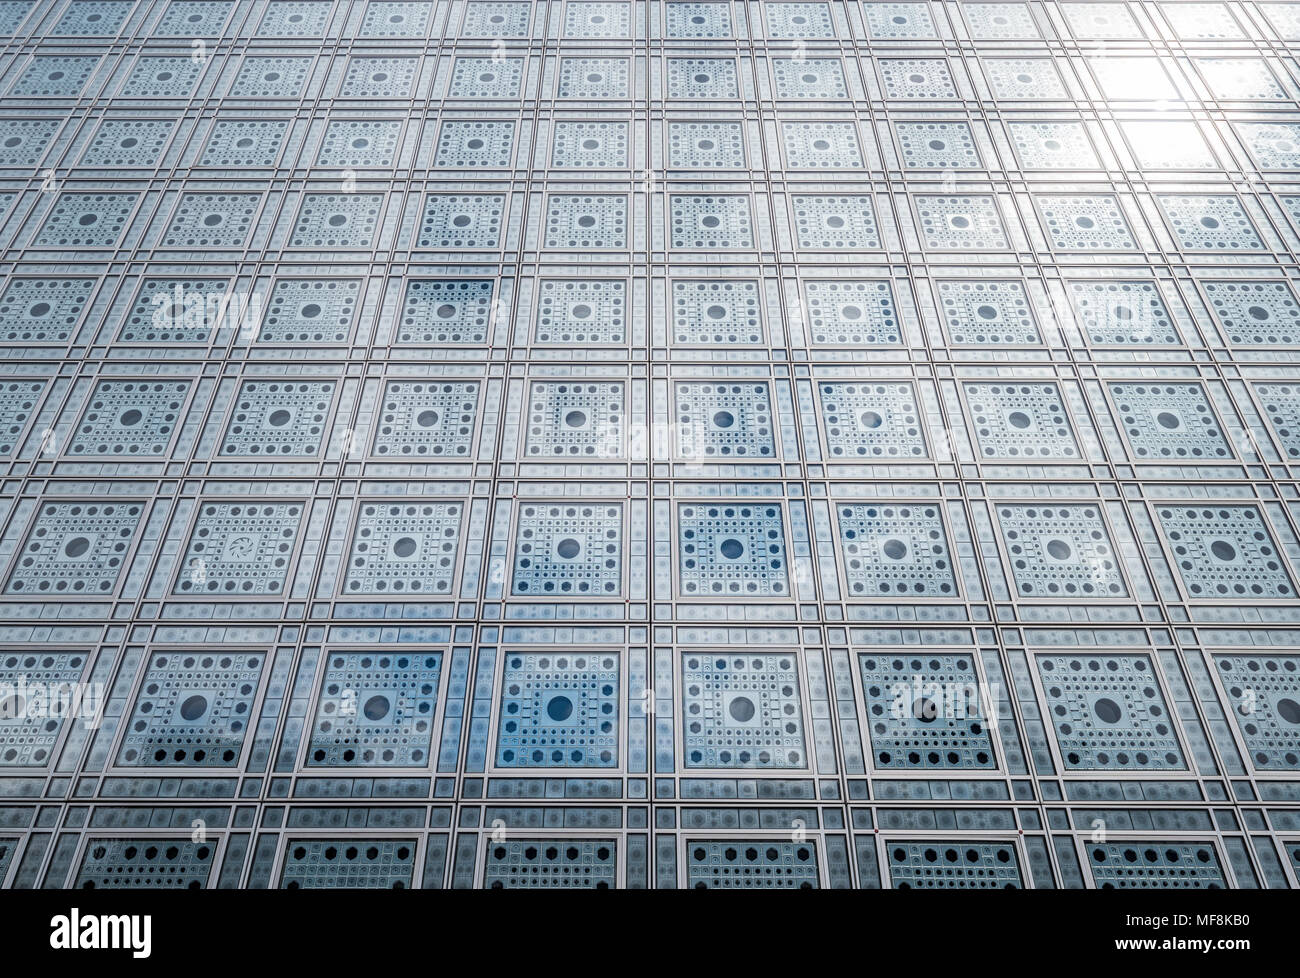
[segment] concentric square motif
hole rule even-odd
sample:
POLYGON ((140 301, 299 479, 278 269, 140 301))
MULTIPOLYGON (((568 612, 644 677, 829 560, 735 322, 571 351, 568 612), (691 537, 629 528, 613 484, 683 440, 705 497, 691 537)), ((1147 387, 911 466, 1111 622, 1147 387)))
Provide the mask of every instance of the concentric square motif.
POLYGON ((620 659, 614 652, 568 653, 511 652, 506 654, 502 676, 495 761, 500 768, 613 768, 619 761, 620 689, 620 659))
POLYGON ((523 596, 556 597, 616 597, 622 593, 623 507, 619 503, 547 504, 527 503, 520 506, 517 520, 512 594, 523 596))
POLYGON ((789 592, 782 509, 775 503, 748 503, 705 505, 692 503, 678 505, 678 519, 680 588, 687 597, 745 597, 786 596, 789 592))
POLYGON ((728 768, 795 769, 808 767, 797 658, 792 654, 688 653, 681 660, 685 762, 688 768, 728 768))

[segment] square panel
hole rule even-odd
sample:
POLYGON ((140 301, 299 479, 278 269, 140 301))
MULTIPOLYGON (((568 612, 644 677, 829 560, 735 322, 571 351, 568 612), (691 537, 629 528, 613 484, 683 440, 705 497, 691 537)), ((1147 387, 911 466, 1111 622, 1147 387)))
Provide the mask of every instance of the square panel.
POLYGON ((1291 40, 1300 40, 1300 11, 1293 2, 1261 2, 1258 6, 1260 10, 1277 32, 1280 38, 1291 40))
POLYGON ((770 62, 773 76, 776 98, 801 100, 816 99, 843 99, 849 97, 842 64, 839 59, 825 58, 799 58, 789 59, 773 57, 770 62))
POLYGON ((885 846, 890 885, 895 889, 1021 889, 1025 886, 1014 844, 1008 841, 921 841, 900 839, 886 841, 885 846))
POLYGON ((456 502, 383 502, 361 503, 342 588, 345 594, 376 595, 449 596, 452 591, 463 505, 456 502))
POLYGON ((981 64, 994 97, 1001 100, 1026 100, 1067 99, 1069 94, 1053 61, 1045 58, 987 58, 982 60, 981 64))
POLYGON ((411 279, 407 283, 397 334, 398 342, 403 344, 422 343, 443 343, 460 344, 485 342, 494 314, 494 283, 487 280, 438 279, 411 279))
POLYGON ((153 29, 153 35, 163 37, 197 38, 212 37, 220 35, 234 5, 234 0, 215 2, 211 0, 173 0, 167 7, 165 13, 153 29))
POLYGON ((160 246, 171 248, 205 248, 238 249, 245 244, 264 200, 260 194, 228 193, 185 193, 181 197, 170 222, 160 241, 160 246))
POLYGON ((1079 461, 1080 452, 1060 389, 1054 382, 1018 382, 964 383, 963 390, 979 454, 983 459, 1027 461, 1066 460, 1079 461))
POLYGON ((1235 504, 1166 505, 1156 507, 1157 517, 1185 590, 1192 599, 1284 599, 1294 601, 1295 589, 1284 555, 1278 547, 1261 511, 1256 506, 1235 504))
POLYGON ((128 380, 102 380, 98 382, 75 427, 68 437, 67 453, 72 456, 91 457, 160 457, 167 451, 191 387, 191 381, 128 380))
POLYGON ((869 36, 875 40, 917 40, 934 39, 938 37, 926 3, 914 2, 874 2, 864 8, 869 36))
POLYGON ((213 868, 216 846, 210 842, 194 842, 186 835, 177 837, 92 838, 87 840, 84 854, 73 887, 77 889, 206 889, 213 868))
POLYGON ((1191 122, 1145 120, 1122 122, 1121 127, 1139 165, 1143 170, 1178 169, 1218 169, 1218 163, 1207 145, 1198 125, 1191 122))
POLYGON ((415 870, 416 844, 414 839, 368 838, 350 837, 327 839, 315 838, 290 840, 286 843, 279 887, 286 890, 309 889, 345 890, 350 889, 408 889, 412 884, 415 870))
MULTIPOLYGON (((246 57, 231 87, 230 96, 243 98, 296 99, 301 95, 313 64, 312 58, 304 57, 246 57)), ((273 8, 280 3, 271 3, 273 8)))
POLYGON ((1089 504, 1054 504, 1048 505, 999 503, 994 506, 995 519, 1008 555, 1016 592, 1025 598, 1089 598, 1126 596, 1128 592, 1119 568, 1118 558, 1099 507, 1089 504))
POLYGON ((442 123, 433 164, 435 168, 445 168, 470 170, 507 167, 511 165, 515 135, 515 123, 511 121, 470 121, 448 120, 442 123))
POLYGON ((1110 382, 1107 386, 1116 410, 1117 420, 1125 435, 1131 453, 1138 461, 1229 461, 1234 456, 1204 387, 1198 383, 1110 382))
POLYGON ((1083 40, 1141 39, 1144 35, 1124 2, 1072 2, 1061 6, 1074 37, 1083 40))
POLYGON ((1265 247, 1237 197, 1230 195, 1157 195, 1156 199, 1168 223, 1179 248, 1188 251, 1229 252, 1247 250, 1261 250, 1265 247))
POLYGON ((336 386, 335 381, 284 381, 268 380, 244 380, 232 406, 230 419, 219 453, 223 456, 289 458, 311 458, 318 454, 325 436, 325 428, 336 386))
POLYGON ((497 58, 458 57, 454 65, 448 95, 452 98, 492 98, 509 99, 519 97, 522 85, 524 58, 497 58))
POLYGON ((232 768, 238 765, 250 724, 255 720, 253 711, 267 656, 266 652, 166 652, 152 653, 140 682, 135 702, 125 724, 117 759, 118 765, 127 767, 232 768))
POLYGON ((267 300, 266 315, 258 335, 263 342, 301 344, 345 342, 350 335, 357 311, 362 281, 354 279, 305 280, 281 279, 276 281, 267 300))
POLYGON ((370 0, 366 4, 360 33, 360 37, 407 38, 423 38, 428 32, 430 19, 434 6, 432 2, 408 2, 404 0, 370 0))
POLYGON ((778 839, 734 839, 713 841, 692 839, 686 843, 687 885, 693 890, 712 889, 816 889, 820 887, 816 847, 810 843, 778 839))
POLYGON ((693 99, 733 99, 739 97, 739 92, 736 67, 733 59, 666 57, 665 62, 666 93, 668 98, 693 99))
POLYGON ((5 589, 6 594, 51 596, 112 594, 136 530, 145 510, 144 504, 136 502, 100 503, 99 502, 43 502, 21 547, 16 553, 5 589))
POLYGON ((552 194, 547 200, 544 246, 549 249, 585 250, 590 248, 603 249, 627 248, 628 244, 628 198, 621 194, 552 194))
POLYGON ((402 124, 399 120, 374 121, 343 119, 335 119, 328 123, 317 156, 317 166, 346 168, 359 167, 390 167, 394 164, 401 140, 402 124))
POLYGON ((829 2, 785 2, 781 0, 767 0, 763 4, 768 38, 777 39, 795 39, 832 38, 836 35, 829 2))
POLYGON ((1015 2, 964 2, 960 6, 971 36, 974 40, 1018 40, 1035 39, 1041 36, 1027 4, 1015 2))
POLYGON ((1226 4, 1194 2, 1186 3, 1162 2, 1160 6, 1161 11, 1182 40, 1222 40, 1243 39, 1245 34, 1233 18, 1226 4))
POLYGON ((993 197, 980 195, 949 197, 918 195, 914 198, 917 211, 920 235, 926 248, 938 250, 1005 250, 1010 247, 993 197))
POLYGON ((531 385, 528 409, 528 423, 524 452, 529 457, 618 458, 623 454, 626 391, 623 382, 537 381, 531 385))
POLYGON ((800 769, 808 767, 798 663, 794 653, 724 653, 685 653, 681 659, 684 761, 687 768, 731 769, 800 769))
POLYGON ((536 342, 546 344, 590 343, 595 344, 620 344, 627 341, 627 284, 621 280, 542 280, 538 287, 538 312, 534 338, 536 342))
POLYGON ((670 0, 665 4, 666 22, 666 37, 671 38, 729 39, 733 37, 733 31, 728 4, 724 2, 677 2, 670 0))
POLYGON ((1300 196, 1294 195, 1288 195, 1279 197, 1279 201, 1287 216, 1290 220, 1293 226, 1300 227, 1300 196))
POLYGON ((364 768, 426 768, 431 757, 443 659, 442 652, 423 650, 397 651, 334 651, 326 653, 306 758, 307 767, 364 768))
POLYGON ((340 91, 341 97, 406 99, 411 96, 419 67, 419 59, 412 57, 353 57, 348 63, 340 91))
POLYGON ((749 196, 742 195, 672 194, 669 198, 669 214, 670 248, 691 250, 755 249, 754 227, 749 196))
POLYGON ((491 38, 524 37, 528 36, 533 3, 529 0, 469 0, 466 6, 461 36, 468 38, 491 38))
POLYGON ((617 843, 611 839, 509 839, 494 841, 486 846, 483 885, 487 889, 613 889, 617 880, 617 843))
POLYGON ((677 450, 680 457, 691 460, 740 461, 755 459, 771 459, 775 457, 774 425, 770 389, 766 383, 689 382, 675 384, 675 408, 677 435, 677 450))
POLYGON ((1213 97, 1220 100, 1287 100, 1289 96, 1269 67, 1265 60, 1256 58, 1203 58, 1196 61, 1196 65, 1213 97))
POLYGON ((427 197, 416 246, 425 249, 494 249, 499 246, 505 207, 505 196, 501 194, 477 194, 465 195, 431 194, 427 197))
POLYGON ((469 457, 474 435, 479 387, 478 381, 390 381, 385 388, 383 402, 376 419, 373 452, 378 457, 412 459, 463 459, 469 457))
POLYGON ((1117 842, 1090 842, 1086 847, 1088 868, 1098 889, 1227 889, 1228 884, 1214 845, 1207 842, 1149 840, 1117 842))
POLYGON ((51 711, 40 706, 40 699, 75 695, 76 685, 81 682, 90 656, 84 652, 35 650, 0 652, 0 766, 7 768, 38 768, 47 766, 53 761, 60 736, 73 711, 51 711))
POLYGON ((302 198, 297 217, 286 246, 290 248, 313 249, 370 249, 373 245, 385 199, 385 194, 340 193, 305 193, 302 198))
POLYGON ((1269 170, 1300 170, 1300 123, 1238 122, 1235 127, 1260 167, 1269 170))
POLYGON ((839 503, 836 508, 846 576, 851 597, 952 598, 959 597, 950 549, 939 504, 919 503, 839 503))
POLYGON ((52 55, 36 55, 15 82, 8 93, 10 97, 72 97, 80 94, 101 60, 96 56, 52 55))
POLYGON ((729 596, 734 597, 764 597, 787 596, 789 592, 782 509, 778 503, 742 503, 721 505, 685 503, 678 506, 678 520, 680 590, 687 597, 729 596))
POLYGON ((522 504, 517 519, 512 594, 552 597, 618 597, 622 591, 622 565, 623 533, 621 504, 522 504))
POLYGON ((228 279, 196 279, 150 278, 143 281, 135 300, 122 322, 117 339, 124 343, 171 344, 191 344, 206 343, 216 328, 225 323, 232 297, 228 279))
POLYGON ((670 168, 689 169, 744 169, 746 162, 742 125, 738 123, 716 122, 669 122, 668 127, 668 164, 670 168))
POLYGON ((1261 772, 1293 772, 1300 769, 1300 657, 1293 654, 1232 654, 1224 653, 1211 656, 1223 689, 1227 695, 1230 715, 1255 770, 1261 772))
POLYGON ((175 57, 163 56, 147 56, 141 57, 119 90, 119 95, 128 98, 173 99, 189 98, 205 63, 193 60, 188 55, 175 57))
POLYGON ((671 292, 673 341, 678 344, 722 345, 757 344, 763 342, 763 327, 758 283, 754 281, 724 281, 688 280, 673 282, 671 292))
POLYGON ((978 169, 982 165, 969 124, 964 122, 895 122, 894 127, 904 167, 908 169, 936 169, 949 170, 978 169))
POLYGON ((996 759, 973 657, 965 654, 924 654, 882 653, 858 655, 874 767, 879 770, 988 770, 996 768, 996 759))
POLYGON ((818 385, 827 450, 832 460, 857 461, 868 459, 879 461, 899 461, 925 458, 927 451, 920 411, 914 385, 909 382, 883 382, 823 382, 818 385))
POLYGON ((66 7, 62 16, 50 31, 53 36, 70 37, 111 37, 117 35, 135 5, 131 0, 76 0, 66 7))
POLYGON ((564 37, 589 39, 604 38, 625 38, 629 35, 631 18, 631 2, 595 2, 591 0, 569 0, 565 6, 564 37))
POLYGON ((32 242, 33 247, 48 247, 111 248, 118 242, 136 206, 138 195, 133 193, 94 193, 75 192, 60 194, 32 242))
POLYGON ((39 163, 62 124, 58 119, 7 119, 0 119, 0 166, 17 167, 34 167, 39 163))
POLYGON ((937 284, 940 310, 949 339, 956 345, 1038 345, 1041 339, 1023 283, 1012 281, 942 281, 937 284))
POLYGON ((1265 415, 1269 421, 1286 457, 1292 460, 1300 460, 1300 384, 1274 383, 1255 383, 1253 387, 1265 415))
POLYGON ((257 31, 258 37, 318 37, 323 34, 333 6, 331 0, 269 0, 257 31))
POLYGON ((620 669, 618 655, 612 652, 566 653, 509 652, 505 655, 502 675, 495 760, 498 768, 616 768, 619 758, 620 669))
POLYGON ((1176 325, 1155 282, 1069 282, 1069 297, 1081 327, 1092 343, 1107 345, 1168 345, 1181 343, 1176 325))
POLYGON ((880 58, 875 62, 880 74, 886 97, 893 99, 956 99, 957 93, 947 62, 939 59, 892 59, 880 58))
POLYGON ((791 169, 831 170, 836 169, 862 169, 864 165, 855 124, 848 122, 782 122, 782 136, 787 166, 791 169))
POLYGON ((1138 246, 1116 197, 1112 195, 1097 194, 1093 195, 1037 195, 1033 199, 1040 213, 1042 224, 1051 247, 1063 251, 1135 251, 1138 246))
POLYGON ((239 120, 216 120, 198 163, 199 166, 220 168, 271 167, 275 165, 288 132, 288 121, 239 120))
MULTIPOLYGON (((9 35, 16 34, 19 27, 32 11, 35 5, 34 0, 3 0, 0 4, 0 32, 9 35)), ((4 868, 0 866, 0 880, 4 874, 4 868)))
POLYGON ((1187 764, 1151 659, 1147 654, 1070 654, 1034 656, 1052 730, 1066 770, 1108 771, 1151 771, 1186 770, 1187 764))
POLYGON ((103 122, 83 153, 80 162, 82 166, 105 167, 153 167, 160 159, 175 125, 173 121, 161 121, 126 119, 108 119, 103 122))
POLYGON ((886 281, 806 281, 805 286, 810 331, 814 344, 863 345, 898 345, 901 341, 901 327, 891 284, 886 281))
POLYGON ((625 99, 630 97, 631 60, 626 58, 591 58, 568 57, 560 59, 558 87, 558 99, 625 99))
POLYGON ((0 380, 0 456, 7 456, 14 451, 26 423, 30 419, 46 385, 44 381, 20 380, 0 380))
POLYGON ((200 505, 187 545, 178 563, 177 579, 173 591, 177 594, 217 596, 277 596, 283 593, 305 507, 301 502, 207 502, 200 505))
POLYGON ((12 278, 0 296, 0 339, 7 343, 26 342, 67 342, 89 302, 97 284, 95 279, 55 278, 12 278))
POLYGON ((794 219, 797 246, 802 249, 825 250, 862 249, 875 250, 881 247, 872 198, 866 195, 811 195, 793 194, 790 198, 794 219))
POLYGON ((625 122, 587 122, 559 121, 555 124, 552 152, 552 166, 559 168, 597 169, 608 168, 624 168, 628 167, 629 135, 629 124, 625 122))
POLYGON ((1277 281, 1248 282, 1244 281, 1207 281, 1202 283, 1212 315, 1221 327, 1229 342, 1235 345, 1291 345, 1300 343, 1300 303, 1289 283, 1277 281))
POLYGON ((1009 122, 1008 128, 1020 162, 1027 169, 1099 169, 1100 165, 1082 124, 1073 122, 1009 122))

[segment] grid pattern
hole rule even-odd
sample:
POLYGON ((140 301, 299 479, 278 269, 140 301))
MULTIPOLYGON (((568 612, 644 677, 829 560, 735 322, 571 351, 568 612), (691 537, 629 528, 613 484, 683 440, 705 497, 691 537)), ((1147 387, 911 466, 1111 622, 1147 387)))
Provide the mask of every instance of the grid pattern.
POLYGON ((907 0, 0 0, 0 618, 0 886, 279 887, 1300 887, 1300 576, 1300 4, 1278 0, 907 0))

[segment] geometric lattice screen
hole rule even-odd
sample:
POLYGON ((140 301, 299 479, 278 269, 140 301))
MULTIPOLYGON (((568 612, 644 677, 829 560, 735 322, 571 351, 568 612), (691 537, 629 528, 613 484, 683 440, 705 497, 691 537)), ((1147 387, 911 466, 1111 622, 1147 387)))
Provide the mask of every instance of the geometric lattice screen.
POLYGON ((856 0, 0 0, 0 887, 268 888, 1297 888, 1300 856, 1300 2, 856 0))

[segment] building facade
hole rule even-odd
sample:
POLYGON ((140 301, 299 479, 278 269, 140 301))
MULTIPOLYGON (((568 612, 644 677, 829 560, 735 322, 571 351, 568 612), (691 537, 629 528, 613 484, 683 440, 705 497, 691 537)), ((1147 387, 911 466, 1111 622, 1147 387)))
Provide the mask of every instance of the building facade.
POLYGON ((1300 883, 1300 299, 1300 2, 846 2, 842 0, 0 0, 0 884, 9 887, 1298 887, 1300 883))

